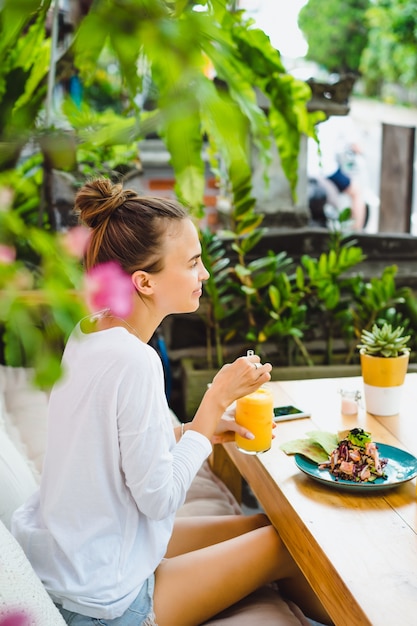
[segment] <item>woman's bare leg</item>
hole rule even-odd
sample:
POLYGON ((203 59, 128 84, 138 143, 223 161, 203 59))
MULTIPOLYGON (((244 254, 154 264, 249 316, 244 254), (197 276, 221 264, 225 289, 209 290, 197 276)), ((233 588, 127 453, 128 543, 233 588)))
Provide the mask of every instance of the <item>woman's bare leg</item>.
MULTIPOLYGON (((156 619, 159 626, 197 626, 268 582, 283 578, 291 578, 299 575, 299 571, 273 527, 269 525, 255 528, 225 541, 215 542, 222 534, 217 519, 212 535, 208 519, 200 518, 206 534, 197 532, 197 539, 191 539, 192 551, 165 559, 157 569, 154 598, 156 619), (209 545, 200 549, 196 546, 202 543, 209 545)), ((177 554, 176 549, 184 540, 182 535, 187 523, 181 521, 178 537, 178 546, 171 544, 167 554, 177 554)), ((311 617, 330 623, 325 613, 317 601, 317 609, 311 617)), ((251 524, 265 523, 264 516, 253 516, 251 524)), ((230 534, 232 526, 235 522, 232 515, 226 534, 230 534)), ((242 516, 241 523, 245 523, 245 516, 242 516)))
POLYGON ((351 213, 353 220, 353 229, 357 231, 363 230, 365 222, 366 216, 366 205, 361 190, 356 183, 357 182, 352 181, 348 188, 344 191, 349 195, 351 199, 351 213))
POLYGON ((175 522, 174 528, 167 552, 165 557, 169 558, 224 541, 256 529, 271 524, 266 515, 262 514, 256 514, 251 516, 239 515, 201 516, 177 518, 175 522))

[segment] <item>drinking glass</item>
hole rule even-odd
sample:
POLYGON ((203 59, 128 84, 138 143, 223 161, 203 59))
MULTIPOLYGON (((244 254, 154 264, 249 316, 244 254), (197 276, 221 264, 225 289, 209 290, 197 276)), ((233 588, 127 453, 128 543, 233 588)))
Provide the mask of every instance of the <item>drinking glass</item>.
POLYGON ((235 442, 239 450, 247 454, 255 454, 264 452, 270 449, 272 440, 273 406, 273 396, 271 392, 262 387, 256 391, 237 400, 235 418, 237 423, 244 427, 256 437, 250 440, 243 437, 236 433, 235 442))

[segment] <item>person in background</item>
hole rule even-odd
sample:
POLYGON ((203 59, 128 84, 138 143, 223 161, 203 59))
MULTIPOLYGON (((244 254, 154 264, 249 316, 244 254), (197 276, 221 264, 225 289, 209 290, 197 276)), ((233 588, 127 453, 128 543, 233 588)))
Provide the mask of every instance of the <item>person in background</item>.
POLYGON ((331 181, 339 193, 344 193, 348 195, 351 203, 350 207, 353 222, 352 227, 355 231, 363 230, 366 219, 366 205, 364 197, 364 191, 358 179, 353 176, 346 168, 346 159, 350 153, 354 157, 362 153, 357 130, 350 116, 333 116, 318 124, 316 128, 319 144, 310 138, 308 144, 308 177, 320 179, 322 177, 331 181))
POLYGON ((163 371, 160 358, 148 342, 166 315, 195 311, 199 305, 203 284, 209 275, 201 260, 201 247, 196 227, 183 207, 173 200, 143 197, 103 178, 86 183, 77 194, 75 206, 82 222, 92 230, 85 259, 87 272, 115 262, 122 268, 131 288, 131 305, 122 316, 115 304, 80 321, 69 338, 63 356, 64 377, 53 388, 50 398, 47 452, 39 491, 14 514, 12 530, 68 625, 77 626, 100 624, 111 626, 191 626, 200 624, 268 582, 285 579, 288 589, 294 589, 294 599, 316 620, 325 615, 274 528, 263 514, 213 517, 175 518, 198 469, 212 451, 212 443, 233 440, 235 431, 250 439, 253 435, 223 415, 236 399, 254 391, 270 379, 271 363, 261 363, 257 355, 241 357, 223 367, 214 378, 191 422, 174 429, 164 389, 163 371))

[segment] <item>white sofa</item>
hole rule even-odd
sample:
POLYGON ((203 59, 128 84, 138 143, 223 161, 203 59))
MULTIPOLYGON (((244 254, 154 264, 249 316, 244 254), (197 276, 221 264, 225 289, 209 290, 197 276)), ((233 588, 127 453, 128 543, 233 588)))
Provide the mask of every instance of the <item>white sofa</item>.
MULTIPOLYGON (((20 615, 22 626, 63 626, 64 622, 30 565, 21 548, 9 531, 12 512, 38 487, 45 447, 46 433, 47 394, 31 386, 31 371, 23 368, 14 368, 0 365, 0 625, 8 623, 12 615, 20 615)), ((263 588, 207 623, 219 626, 252 626, 259 623, 265 626, 309 626, 310 622, 297 607, 281 598, 274 585, 263 588)), ((211 470, 209 464, 205 462, 189 490, 186 502, 177 515, 197 515, 242 513, 240 507, 230 492, 211 470)))

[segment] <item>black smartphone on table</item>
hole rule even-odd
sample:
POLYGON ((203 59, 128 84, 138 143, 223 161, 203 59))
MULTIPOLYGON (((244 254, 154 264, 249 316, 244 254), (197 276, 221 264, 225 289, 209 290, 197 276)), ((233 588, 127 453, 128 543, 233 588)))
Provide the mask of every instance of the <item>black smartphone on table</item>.
POLYGON ((285 421, 289 420, 306 418, 310 417, 310 413, 292 405, 286 405, 274 407, 273 411, 274 415, 274 421, 277 422, 285 421))

